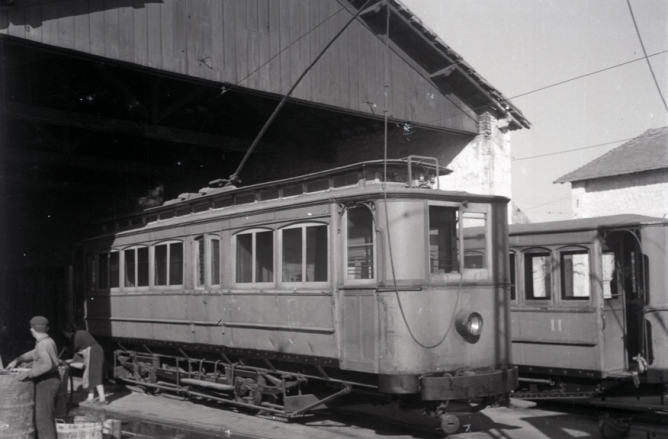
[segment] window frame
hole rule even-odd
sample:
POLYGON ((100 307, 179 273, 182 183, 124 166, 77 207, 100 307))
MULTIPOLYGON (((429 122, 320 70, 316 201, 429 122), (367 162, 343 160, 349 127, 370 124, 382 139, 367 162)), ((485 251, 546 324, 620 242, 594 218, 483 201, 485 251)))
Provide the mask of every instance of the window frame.
POLYGON ((121 256, 122 252, 116 248, 112 248, 104 251, 99 251, 94 254, 94 265, 95 269, 94 278, 94 291, 119 291, 122 284, 121 280, 122 278, 121 271, 122 267, 121 256), (114 287, 111 286, 111 253, 118 253, 118 285, 114 287), (101 263, 100 258, 104 254, 109 256, 105 278, 106 276, 107 287, 100 287, 100 282, 102 278, 100 275, 101 263))
POLYGON ((276 240, 276 229, 265 227, 255 227, 237 231, 232 236, 232 256, 233 260, 232 269, 233 276, 232 283, 235 287, 255 289, 260 288, 269 288, 276 285, 277 269, 277 258, 276 253, 277 249, 276 240), (256 235, 263 232, 271 232, 273 245, 272 254, 272 262, 273 278, 271 282, 256 282, 256 235), (251 255, 252 263, 251 268, 252 278, 252 282, 238 282, 238 236, 252 234, 252 251, 251 255))
POLYGON ((562 302, 568 303, 572 305, 582 304, 591 302, 593 295, 594 286, 592 283, 592 271, 593 269, 592 252, 588 247, 578 246, 568 246, 556 249, 558 256, 558 262, 559 278, 558 276, 559 300, 562 302), (587 278, 589 295, 585 297, 572 297, 568 298, 564 296, 565 290, 565 274, 563 262, 563 256, 566 254, 583 254, 583 253, 587 254, 588 264, 588 274, 587 278))
POLYGON ((426 256, 426 271, 428 278, 430 284, 447 283, 465 281, 471 281, 488 280, 492 278, 492 274, 494 269, 493 264, 491 240, 493 230, 492 219, 492 205, 488 203, 470 203, 443 201, 439 201, 429 200, 426 204, 425 222, 426 256), (457 258, 459 270, 448 273, 431 273, 429 252, 430 247, 429 236, 429 225, 430 221, 429 210, 430 206, 440 207, 457 208, 456 236, 457 234, 457 258), (461 226, 465 213, 481 213, 485 215, 485 255, 486 268, 466 268, 464 263, 467 250, 464 245, 464 230, 461 226))
POLYGON ((150 273, 149 282, 151 288, 158 289, 183 289, 186 281, 186 249, 184 240, 180 239, 169 239, 152 243, 149 258, 150 273), (182 267, 181 269, 182 279, 180 284, 170 284, 170 260, 171 256, 170 245, 178 243, 182 244, 182 267), (168 249, 166 262, 167 266, 167 285, 157 285, 156 271, 157 267, 156 252, 157 246, 166 245, 168 249))
POLYGON ((376 218, 374 213, 367 207, 361 204, 350 208, 347 208, 341 218, 341 249, 343 253, 343 257, 341 261, 342 278, 345 285, 368 285, 377 283, 380 280, 378 270, 379 265, 378 248, 378 242, 376 228, 376 218), (373 277, 369 279, 350 279, 348 276, 348 213, 353 208, 367 209, 371 215, 372 221, 372 260, 373 277))
POLYGON ((298 288, 302 287, 323 288, 327 287, 330 283, 331 279, 331 260, 330 256, 332 243, 329 223, 316 221, 308 221, 304 222, 299 222, 286 225, 277 230, 278 250, 278 270, 279 276, 278 283, 287 288, 298 288), (283 231, 293 229, 302 229, 302 275, 305 275, 306 265, 306 228, 322 226, 326 227, 327 236, 326 240, 327 246, 327 259, 326 263, 327 275, 327 281, 311 281, 291 282, 283 281, 283 231))
POLYGON ((517 251, 511 250, 509 252, 508 268, 509 270, 509 292, 508 299, 513 303, 518 303, 520 295, 518 294, 519 288, 518 263, 520 259, 517 251))
POLYGON ((222 285, 221 242, 221 237, 215 234, 201 234, 192 237, 192 266, 193 288, 197 290, 202 290, 218 288, 222 285), (217 283, 212 283, 213 277, 213 241, 217 241, 219 245, 218 248, 218 270, 219 278, 217 283), (199 279, 199 266, 200 262, 199 257, 200 248, 198 244, 199 240, 203 241, 204 253, 203 264, 204 262, 204 281, 202 285, 198 285, 199 279))
POLYGON ((151 255, 151 246, 148 244, 134 244, 120 250, 121 256, 120 254, 121 279, 122 281, 120 287, 121 290, 125 291, 129 290, 134 291, 144 291, 149 290, 152 286, 152 269, 153 267, 151 255), (139 269, 138 258, 138 248, 146 248, 148 251, 148 285, 144 286, 137 286, 129 287, 125 286, 126 273, 125 252, 130 250, 134 250, 136 260, 135 261, 135 282, 137 282, 139 269))
POLYGON ((521 279, 523 292, 522 299, 525 304, 554 304, 556 299, 559 295, 554 292, 559 290, 555 286, 555 260, 553 250, 545 247, 533 247, 522 250, 522 255, 521 270, 517 279, 521 279), (533 275, 531 278, 532 280, 530 288, 528 281, 527 262, 527 258, 534 256, 547 256, 550 265, 549 270, 550 280, 549 284, 550 290, 549 296, 544 298, 536 298, 533 293, 533 275), (532 289, 532 296, 529 298, 529 290, 532 289))

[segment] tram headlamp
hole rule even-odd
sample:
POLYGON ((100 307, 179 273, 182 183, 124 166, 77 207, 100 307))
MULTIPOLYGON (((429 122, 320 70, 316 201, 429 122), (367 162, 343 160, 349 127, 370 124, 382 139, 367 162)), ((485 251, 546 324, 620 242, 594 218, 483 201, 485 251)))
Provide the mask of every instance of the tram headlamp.
POLYGON ((456 328, 459 333, 465 337, 477 337, 481 334, 483 326, 483 318, 478 312, 460 311, 456 317, 456 328))

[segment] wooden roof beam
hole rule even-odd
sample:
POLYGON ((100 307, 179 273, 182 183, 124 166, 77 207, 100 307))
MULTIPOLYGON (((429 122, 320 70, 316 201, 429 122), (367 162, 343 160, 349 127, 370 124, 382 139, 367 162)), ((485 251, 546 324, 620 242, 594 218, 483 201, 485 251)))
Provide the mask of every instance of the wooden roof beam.
MULTIPOLYGON (((107 132, 113 132, 171 142, 217 148, 225 150, 246 152, 251 142, 247 140, 148 124, 144 123, 109 118, 28 105, 8 102, 0 102, 0 116, 11 119, 31 121, 55 125, 72 127, 87 130, 93 130, 107 132)), ((291 147, 264 142, 260 142, 257 153, 296 155, 305 158, 323 161, 331 161, 331 153, 327 151, 320 151, 313 148, 291 147)))

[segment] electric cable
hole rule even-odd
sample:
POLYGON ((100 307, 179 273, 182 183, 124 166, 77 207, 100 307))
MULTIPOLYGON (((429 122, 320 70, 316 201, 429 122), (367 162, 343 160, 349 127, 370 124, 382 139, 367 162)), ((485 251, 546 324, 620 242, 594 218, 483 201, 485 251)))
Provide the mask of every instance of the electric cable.
MULTIPOLYGON (((389 221, 387 190, 387 163, 388 129, 388 114, 389 110, 388 106, 389 84, 389 37, 390 9, 388 5, 386 8, 386 49, 384 53, 384 65, 385 74, 384 97, 384 155, 383 159, 384 167, 384 172, 382 188, 384 202, 385 218, 387 233, 387 239, 393 285, 396 298, 402 319, 413 341, 421 347, 425 349, 432 349, 438 347, 445 341, 451 330, 454 322, 460 296, 463 275, 460 271, 460 283, 456 294, 456 298, 449 324, 444 335, 436 344, 430 345, 426 345, 419 341, 414 334, 408 322, 401 300, 397 285, 395 268, 394 264, 391 237, 391 229, 389 221)), ((438 167, 436 171, 438 179, 438 167)), ((374 217, 372 211, 372 219, 374 217)), ((376 226, 374 218, 374 226, 376 226)))
POLYGON ((668 112, 668 106, 661 90, 655 74, 651 64, 649 60, 642 38, 640 34, 630 1, 631 0, 627 0, 627 3, 634 26, 641 46, 644 54, 644 58, 647 62, 648 66, 657 89, 659 95, 662 101, 667 112, 668 112))
POLYGON ((576 151, 597 147, 622 142, 633 140, 635 138, 628 138, 609 142, 598 144, 582 147, 572 149, 539 155, 517 158, 512 158, 511 162, 512 161, 518 161, 549 156, 559 154, 576 151))
MULTIPOLYGON (((504 97, 504 101, 510 101, 518 98, 561 85, 580 79, 600 73, 617 68, 622 66, 640 61, 644 59, 667 53, 668 49, 666 50, 660 51, 647 56, 638 58, 594 71, 565 80, 558 82, 536 89, 517 95, 507 98, 504 97)), ((460 116, 458 113, 457 115, 441 118, 427 122, 426 125, 460 116)), ((489 106, 488 104, 473 108, 470 110, 472 111, 478 110, 489 106)), ((504 102, 498 102, 501 104, 504 102)))

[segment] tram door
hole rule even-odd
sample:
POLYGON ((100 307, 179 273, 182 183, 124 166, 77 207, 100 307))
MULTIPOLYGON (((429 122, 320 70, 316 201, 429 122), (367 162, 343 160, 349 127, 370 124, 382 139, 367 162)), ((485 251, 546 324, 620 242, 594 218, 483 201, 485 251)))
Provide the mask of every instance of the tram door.
POLYGON ((642 273, 642 256, 638 242, 632 231, 624 230, 609 233, 605 238, 603 256, 603 273, 604 299, 603 312, 604 320, 605 358, 606 370, 613 371, 618 371, 637 368, 637 361, 633 358, 643 354, 643 313, 644 295, 642 273))

